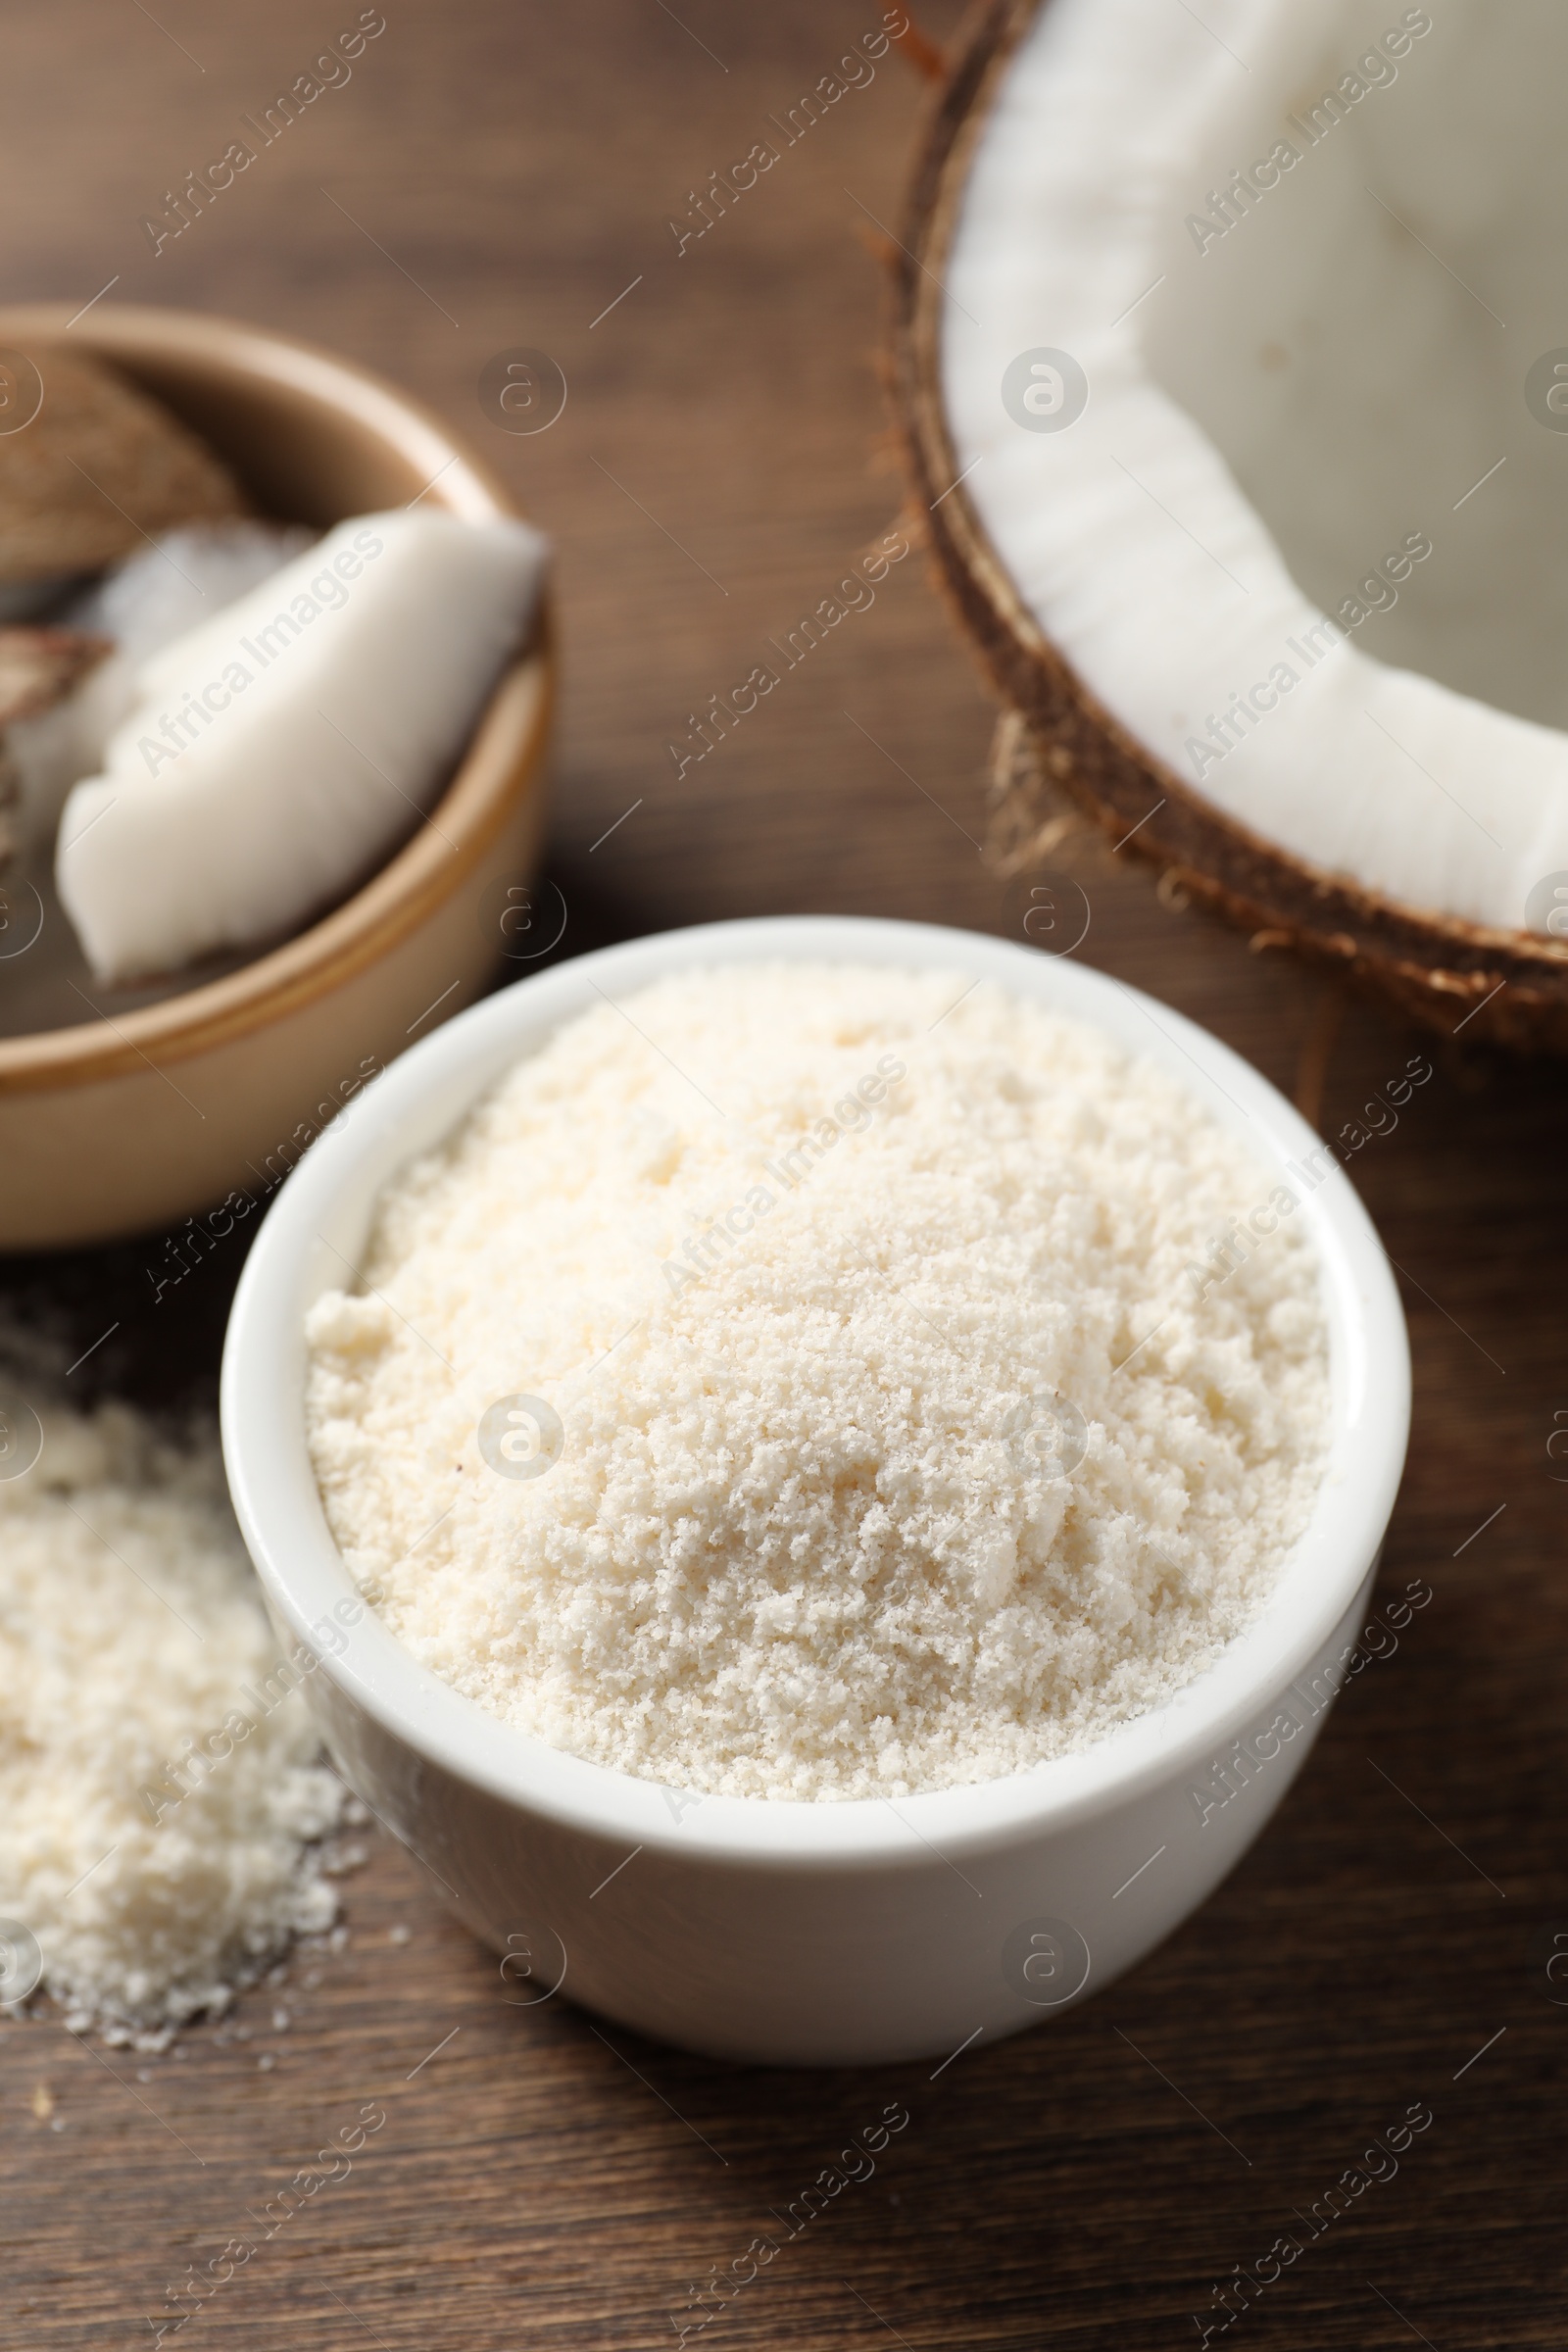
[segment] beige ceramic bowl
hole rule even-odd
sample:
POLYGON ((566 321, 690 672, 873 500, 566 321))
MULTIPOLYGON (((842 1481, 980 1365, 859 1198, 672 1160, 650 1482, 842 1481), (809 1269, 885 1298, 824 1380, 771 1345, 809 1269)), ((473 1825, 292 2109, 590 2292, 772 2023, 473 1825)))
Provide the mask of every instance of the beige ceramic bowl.
MULTIPOLYGON (((547 611, 530 648, 502 679, 433 817, 362 888, 307 930, 228 974, 124 1012, 94 991, 103 1018, 0 1039, 0 1250, 96 1242, 172 1222, 240 1192, 255 1200, 368 1074, 475 996, 505 945, 497 911, 510 884, 524 884, 539 838, 554 672, 547 611)), ((171 311, 104 305, 69 331, 72 342, 109 359, 196 428, 229 461, 261 511, 324 528, 346 515, 425 500, 473 520, 513 511, 503 490, 438 419, 377 378, 311 347, 238 322, 171 311)), ((26 350, 64 337, 70 313, 61 306, 0 308, 0 348, 26 350)))

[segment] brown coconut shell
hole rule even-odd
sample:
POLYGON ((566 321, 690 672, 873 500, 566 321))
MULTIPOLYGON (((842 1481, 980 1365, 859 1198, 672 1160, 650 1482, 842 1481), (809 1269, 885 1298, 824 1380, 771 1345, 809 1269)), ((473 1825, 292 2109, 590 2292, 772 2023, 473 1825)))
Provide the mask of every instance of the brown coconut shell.
POLYGON ((0 582, 46 580, 96 570, 141 550, 159 533, 187 522, 227 520, 250 510, 229 468, 190 428, 113 367, 83 351, 43 344, 30 353, 0 356, 0 582))
POLYGON ((1003 72, 1043 0, 985 0, 965 22, 931 102, 906 199, 901 247, 892 259, 894 292, 888 373, 906 466, 940 579, 1004 704, 1005 832, 1026 838, 1062 795, 1167 878, 1166 896, 1182 894, 1269 944, 1289 948, 1435 1029, 1529 1051, 1568 1052, 1568 944, 1400 905, 1298 858, 1219 810, 1125 730, 1055 649, 1023 601, 957 478, 941 390, 940 342, 946 268, 969 168, 1003 72))

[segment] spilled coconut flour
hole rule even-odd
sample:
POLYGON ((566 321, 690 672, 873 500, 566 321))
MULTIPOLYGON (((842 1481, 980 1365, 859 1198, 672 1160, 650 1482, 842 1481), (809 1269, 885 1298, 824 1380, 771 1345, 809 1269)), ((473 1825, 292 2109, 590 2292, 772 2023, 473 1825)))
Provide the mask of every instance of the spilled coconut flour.
POLYGON ((216 1446, 172 1447, 124 1405, 109 1404, 90 1418, 45 1410, 43 1451, 29 1472, 0 1484, 0 1915, 37 1939, 45 1984, 78 2031, 98 2023, 108 2039, 160 2049, 177 2024, 203 2010, 220 2012, 277 1956, 293 1933, 329 1929, 338 1907, 315 1843, 338 1824, 345 1790, 316 1760, 320 1742, 267 1623, 229 1508, 216 1446), (198 1741, 213 1761, 188 1761, 198 1741))
POLYGON ((1329 1387, 1315 1258, 1289 1220, 1225 1281, 1191 1277, 1232 1220, 1279 1194, 1271 1177, 1178 1086, 1097 1032, 953 973, 791 964, 682 974, 573 1020, 385 1191, 365 1259, 365 1295, 326 1294, 310 1312, 309 1440, 331 1529, 361 1587, 418 1659, 491 1712, 564 1750, 667 1785, 734 1795, 841 1800, 984 1782, 1085 1745, 1164 1700, 1205 1667, 1257 1611, 1307 1518, 1322 1469, 1329 1387), (496 1474, 476 1436, 487 1407, 514 1395, 544 1399, 564 1424, 559 1452, 520 1434, 512 1458, 543 1471, 496 1474), (1074 1407, 1087 1450, 1071 1461, 1074 1407))

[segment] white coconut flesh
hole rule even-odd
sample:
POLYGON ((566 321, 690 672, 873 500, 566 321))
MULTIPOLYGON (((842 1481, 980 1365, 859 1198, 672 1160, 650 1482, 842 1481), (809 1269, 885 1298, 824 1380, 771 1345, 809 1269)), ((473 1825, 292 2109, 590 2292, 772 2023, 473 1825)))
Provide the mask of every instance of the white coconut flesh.
MULTIPOLYGON (((1555 0, 1439 10, 1291 0, 1048 0, 1004 73, 978 140, 943 277, 942 376, 956 474, 1022 600, 1092 695, 1200 797, 1292 858, 1421 912, 1510 929, 1542 926, 1539 886, 1568 860, 1568 388, 1551 400, 1550 357, 1568 342, 1568 150, 1559 127, 1568 69, 1568 11, 1555 0), (1002 378, 1022 353, 1065 351, 1088 378, 1087 407, 1064 428, 1024 427, 1003 404, 1002 378)), ((1049 421, 1074 406, 1057 373, 1040 375, 1033 408, 1049 421)))
POLYGON ((55 869, 59 895, 96 976, 117 983, 176 969, 199 956, 281 937, 369 869, 421 815, 530 621, 541 584, 546 543, 532 527, 503 516, 478 524, 418 508, 356 517, 138 665, 131 709, 108 739, 102 773, 75 784, 61 817, 55 869))

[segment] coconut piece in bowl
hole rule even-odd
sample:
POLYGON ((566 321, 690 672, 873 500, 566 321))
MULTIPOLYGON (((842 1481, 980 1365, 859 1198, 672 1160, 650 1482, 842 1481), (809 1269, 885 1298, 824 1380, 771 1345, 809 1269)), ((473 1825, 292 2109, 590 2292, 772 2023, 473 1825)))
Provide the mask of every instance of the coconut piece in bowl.
POLYGON ((138 667, 133 708, 110 739, 102 772, 75 785, 62 817, 56 864, 58 892, 96 976, 110 983, 175 969, 210 952, 259 945, 296 928, 374 866, 424 812, 532 618, 543 577, 544 537, 511 517, 471 523, 444 513, 407 509, 346 519, 309 552, 138 667))
POLYGON ((100 744, 114 713, 114 681, 106 679, 113 648, 105 636, 64 627, 0 626, 0 867, 35 841, 65 789, 91 763, 95 736, 100 744))
POLYGON ((191 522, 165 532, 109 570, 67 606, 60 616, 70 626, 110 637, 127 662, 138 664, 192 628, 212 618, 316 542, 317 534, 303 525, 247 517, 191 522))
POLYGON ((272 573, 315 539, 305 527, 241 518, 191 524, 162 535, 108 571, 65 606, 55 626, 0 625, 0 863, 15 854, 43 854, 52 845, 66 793, 102 763, 110 735, 133 703, 135 665, 272 573))

